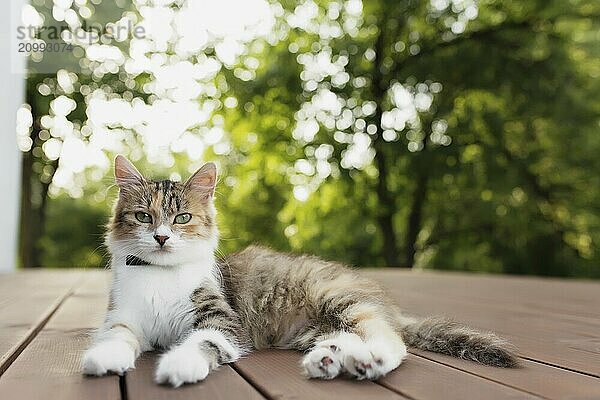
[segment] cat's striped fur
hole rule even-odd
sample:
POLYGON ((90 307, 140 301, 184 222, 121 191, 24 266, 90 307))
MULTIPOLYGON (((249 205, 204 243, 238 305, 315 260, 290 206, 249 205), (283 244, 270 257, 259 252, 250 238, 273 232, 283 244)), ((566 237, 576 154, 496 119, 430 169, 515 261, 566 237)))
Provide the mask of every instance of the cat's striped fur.
POLYGON ((511 367, 517 364, 516 357, 507 343, 493 334, 477 332, 461 324, 444 319, 417 320, 403 316, 378 285, 343 265, 306 255, 281 254, 263 247, 253 246, 218 261, 214 255, 218 238, 213 197, 217 171, 213 164, 206 164, 184 184, 168 181, 152 182, 144 179, 130 162, 119 156, 115 162, 115 172, 120 194, 108 232, 107 243, 112 256, 113 280, 110 305, 105 323, 96 336, 94 344, 84 356, 83 367, 86 374, 100 375, 110 372, 122 373, 134 366, 136 357, 142 352, 157 349, 166 349, 157 366, 156 381, 176 386, 201 380, 221 364, 232 362, 255 348, 284 348, 305 351, 301 369, 308 377, 328 379, 344 374, 360 379, 377 379, 397 367, 408 353, 404 344, 500 367, 511 367))

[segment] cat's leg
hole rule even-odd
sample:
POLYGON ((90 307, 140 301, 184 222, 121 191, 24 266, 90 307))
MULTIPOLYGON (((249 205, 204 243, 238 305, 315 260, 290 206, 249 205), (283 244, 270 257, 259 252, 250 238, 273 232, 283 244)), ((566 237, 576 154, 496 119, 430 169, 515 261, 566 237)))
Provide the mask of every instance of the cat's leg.
POLYGON ((97 335, 92 346, 84 353, 82 364, 84 374, 91 375, 101 376, 111 372, 121 375, 128 370, 135 368, 135 361, 141 352, 141 346, 136 336, 127 325, 120 323, 105 326, 97 335))
POLYGON ((365 303, 356 303, 350 305, 337 315, 339 326, 345 326, 346 330, 338 330, 316 336, 312 347, 302 360, 302 364, 305 375, 312 378, 331 379, 342 373, 346 373, 358 379, 378 379, 399 366, 408 353, 401 337, 387 321, 382 306, 365 303))
POLYGON ((194 303, 196 319, 194 325, 194 329, 178 344, 161 356, 155 374, 156 383, 167 383, 177 387, 185 383, 193 383, 205 379, 209 373, 220 365, 238 360, 244 352, 242 328, 237 315, 229 305, 220 292, 215 289, 203 288, 195 291, 192 297, 194 303))
MULTIPOLYGON (((345 352, 343 365, 347 372, 359 379, 378 379, 398 367, 407 355, 407 348, 402 338, 390 323, 378 312, 365 312, 363 315, 360 311, 355 318, 356 324, 353 329, 356 335, 361 339, 364 344, 364 348, 357 347, 358 351, 351 347, 345 352), (365 357, 367 351, 369 355, 365 357)), ((367 309, 371 307, 367 305, 357 306, 357 309, 367 309)))

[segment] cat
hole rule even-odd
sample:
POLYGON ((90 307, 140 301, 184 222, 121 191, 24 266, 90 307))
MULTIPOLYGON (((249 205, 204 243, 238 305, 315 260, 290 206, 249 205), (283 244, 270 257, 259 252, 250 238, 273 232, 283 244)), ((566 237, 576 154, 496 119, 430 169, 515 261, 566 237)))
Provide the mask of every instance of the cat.
POLYGON ((156 367, 155 382, 174 386, 201 381, 220 365, 233 362, 255 349, 272 348, 293 349, 305 352, 301 362, 301 371, 309 378, 332 379, 340 375, 375 380, 396 369, 407 356, 407 345, 499 367, 515 367, 518 360, 511 345, 492 333, 481 333, 456 322, 439 318, 416 319, 405 316, 389 300, 380 287, 346 266, 307 255, 282 254, 256 245, 218 260, 215 255, 218 241, 214 195, 217 178, 216 166, 212 163, 205 164, 184 183, 147 180, 123 155, 115 158, 115 175, 119 196, 106 234, 106 243, 111 255, 112 282, 109 308, 103 325, 96 334, 92 345, 83 356, 83 372, 88 375, 121 374, 135 367, 136 358, 144 351, 165 350, 156 367))

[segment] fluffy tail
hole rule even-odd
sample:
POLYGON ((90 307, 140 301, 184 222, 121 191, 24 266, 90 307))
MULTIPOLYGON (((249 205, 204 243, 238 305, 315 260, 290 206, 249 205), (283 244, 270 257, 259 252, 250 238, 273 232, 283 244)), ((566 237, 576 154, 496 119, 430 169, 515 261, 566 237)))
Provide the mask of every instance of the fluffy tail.
POLYGON ((505 340, 492 333, 481 333, 464 325, 448 319, 435 317, 420 320, 408 318, 402 318, 400 327, 404 340, 408 346, 420 349, 444 354, 496 367, 513 368, 519 365, 514 347, 505 340))

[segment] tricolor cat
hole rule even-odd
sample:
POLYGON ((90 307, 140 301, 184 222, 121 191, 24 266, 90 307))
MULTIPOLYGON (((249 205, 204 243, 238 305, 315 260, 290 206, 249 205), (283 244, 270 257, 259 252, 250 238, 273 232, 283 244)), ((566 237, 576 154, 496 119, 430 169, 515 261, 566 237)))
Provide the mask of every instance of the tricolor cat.
POLYGON ((215 164, 207 163, 184 183, 147 180, 125 157, 116 156, 115 173, 119 196, 105 241, 110 252, 113 276, 109 309, 104 323, 83 359, 83 372, 90 375, 121 374, 135 367, 135 360, 143 351, 164 350, 156 368, 155 381, 176 386, 200 381, 221 364, 234 362, 255 349, 270 348, 294 349, 305 352, 301 367, 304 374, 311 378, 331 379, 343 374, 359 379, 378 379, 399 366, 407 354, 407 345, 500 367, 513 367, 518 362, 507 342, 490 333, 480 333, 455 322, 433 318, 420 320, 403 316, 378 286, 347 267, 311 256, 278 253, 262 247, 253 246, 218 261, 215 256, 218 240, 214 194, 217 174, 215 164))

